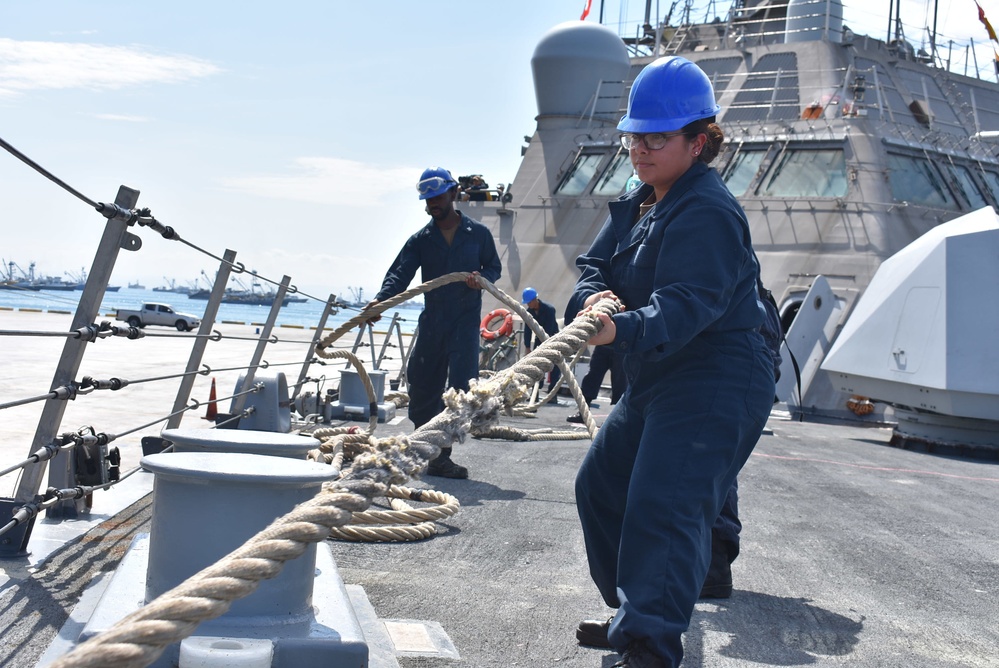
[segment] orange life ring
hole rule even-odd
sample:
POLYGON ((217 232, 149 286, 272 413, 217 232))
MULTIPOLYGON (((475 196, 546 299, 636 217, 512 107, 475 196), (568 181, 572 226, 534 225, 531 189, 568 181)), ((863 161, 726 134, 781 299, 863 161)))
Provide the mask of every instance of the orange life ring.
POLYGON ((480 334, 483 339, 487 341, 495 340, 501 337, 510 336, 513 332, 513 316, 507 309, 499 308, 488 313, 483 319, 480 324, 480 334), (502 324, 495 330, 491 329, 491 325, 498 319, 502 319, 502 324))

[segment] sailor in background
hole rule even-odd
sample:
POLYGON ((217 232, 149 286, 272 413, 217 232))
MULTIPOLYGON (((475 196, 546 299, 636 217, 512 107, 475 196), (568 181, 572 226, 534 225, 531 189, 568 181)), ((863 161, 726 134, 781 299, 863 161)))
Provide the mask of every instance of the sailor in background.
MULTIPOLYGON (((627 380, 621 364, 621 356, 615 354, 607 346, 595 346, 590 357, 588 369, 580 382, 580 390, 587 404, 594 408, 594 401, 598 397, 603 380, 609 370, 611 375, 611 397, 610 404, 615 405, 623 394, 627 385, 627 380)), ((566 418, 567 422, 583 424, 582 413, 578 411, 566 418)))
MULTIPOLYGON (((540 299, 537 290, 529 286, 522 292, 522 303, 526 305, 528 310, 544 331, 550 336, 557 334, 559 330, 554 306, 540 299)), ((528 354, 543 342, 539 338, 535 339, 534 333, 525 321, 523 332, 523 341, 528 354)), ((548 391, 552 390, 561 377, 560 369, 555 365, 551 370, 548 391)))
MULTIPOLYGON (((448 386, 462 391, 469 389, 469 380, 478 376, 479 333, 482 299, 480 286, 473 276, 464 283, 452 283, 425 293, 425 307, 419 318, 419 334, 413 346, 407 368, 410 401, 409 417, 417 429, 444 410, 443 393, 448 386)), ((447 169, 432 167, 423 172, 417 185, 420 200, 426 201, 426 211, 433 219, 408 239, 386 274, 380 290, 368 307, 403 292, 408 288, 418 268, 422 273, 422 283, 453 272, 471 272, 493 282, 499 279, 502 267, 492 236, 487 228, 454 208, 458 192, 458 183, 447 169)), ((451 461, 451 448, 444 448, 438 457, 429 463, 427 474, 452 478, 468 478, 468 469, 451 461)))
POLYGON ((712 527, 739 472, 750 455, 766 423, 774 396, 774 370, 771 356, 759 330, 765 315, 757 296, 758 272, 745 213, 709 164, 719 152, 724 136, 714 119, 719 110, 709 78, 693 62, 674 56, 654 60, 636 78, 618 129, 642 185, 609 204, 610 216, 587 252, 576 260, 581 273, 567 310, 582 310, 607 297, 618 297, 627 309, 611 317, 599 316, 603 328, 589 341, 622 355, 629 386, 596 435, 576 478, 576 498, 592 577, 607 605, 618 610, 608 622, 584 621, 576 632, 581 643, 609 645, 624 655, 614 666, 636 668, 676 668, 683 658, 682 634, 686 631, 710 564, 712 527))

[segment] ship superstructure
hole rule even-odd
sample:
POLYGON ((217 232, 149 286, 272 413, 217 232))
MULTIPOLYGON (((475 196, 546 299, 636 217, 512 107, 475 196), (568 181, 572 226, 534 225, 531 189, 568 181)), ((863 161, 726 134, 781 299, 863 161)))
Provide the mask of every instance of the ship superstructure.
MULTIPOLYGON (((713 164, 747 212, 765 283, 778 299, 785 329, 790 327, 817 277, 824 277, 836 302, 823 326, 820 361, 882 262, 935 226, 979 208, 999 205, 999 147, 984 138, 999 128, 999 84, 954 72, 900 37, 887 41, 857 34, 843 24, 841 4, 822 0, 734 3, 726 17, 645 28, 637 37, 623 39, 601 25, 575 21, 555 27, 539 43, 532 61, 539 112, 536 131, 524 149, 524 158, 505 203, 463 203, 465 210, 492 227, 506 268, 500 287, 512 294, 531 284, 555 304, 565 304, 578 274, 573 260, 586 249, 607 216, 606 203, 620 195, 633 171, 626 151, 620 146, 616 125, 624 111, 632 80, 646 64, 663 55, 677 54, 696 62, 711 77, 722 112, 718 120, 727 135, 726 148, 713 164)), ((848 396, 816 370, 796 401, 805 412, 857 418, 847 410, 848 396)))

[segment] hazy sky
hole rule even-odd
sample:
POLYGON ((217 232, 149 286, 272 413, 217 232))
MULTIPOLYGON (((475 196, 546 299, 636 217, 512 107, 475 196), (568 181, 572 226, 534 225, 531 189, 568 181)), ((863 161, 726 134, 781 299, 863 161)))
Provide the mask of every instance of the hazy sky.
MULTIPOLYGON (((457 175, 480 172, 492 186, 514 180, 525 135, 534 134, 536 109, 530 62, 536 43, 555 24, 579 18, 586 0, 452 0, 229 2, 175 0, 163 2, 9 0, 0 5, 0 136, 91 199, 112 202, 121 183, 142 191, 138 202, 188 240, 220 256, 229 247, 245 265, 275 280, 288 273, 301 289, 321 297, 358 285, 372 296, 405 238, 427 221, 413 186, 424 166, 442 165, 457 175)), ((103 217, 5 152, 0 150, 0 257, 54 276, 90 267, 103 227, 103 217)), ((121 253, 112 283, 140 280, 150 288, 172 278, 183 284, 217 269, 217 261, 140 228, 141 251, 121 253)), ((972 0, 958 0, 940 9, 938 29, 953 38, 975 37, 982 67, 989 67, 987 39, 972 0)), ((604 23, 632 35, 644 14, 644 2, 605 2, 604 23)), ((845 23, 859 33, 866 22, 874 35, 883 39, 888 19, 872 14, 872 3, 848 0, 845 23)), ((908 25, 923 25, 927 15, 920 2, 904 16, 908 25)), ((999 2, 982 3, 992 22, 999 21, 999 2)), ((917 47, 923 38, 915 28, 906 30, 917 47)), ((596 21, 601 2, 594 0, 589 20, 596 21)))

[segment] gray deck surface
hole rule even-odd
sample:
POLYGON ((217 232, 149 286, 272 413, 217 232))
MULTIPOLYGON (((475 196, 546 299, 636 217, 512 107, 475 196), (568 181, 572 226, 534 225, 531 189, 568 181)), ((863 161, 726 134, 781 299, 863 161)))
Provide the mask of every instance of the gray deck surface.
MULTIPOLYGON (((686 642, 686 666, 834 666, 922 667, 999 666, 999 525, 999 468, 995 463, 950 458, 889 448, 890 429, 793 422, 776 413, 740 478, 744 550, 734 566, 735 592, 730 600, 699 603, 686 642)), ((343 579, 378 619, 423 621, 447 635, 458 655, 385 652, 384 638, 371 640, 379 648, 372 668, 455 666, 609 667, 617 658, 614 653, 576 646, 573 633, 579 619, 610 616, 589 579, 573 497, 573 478, 588 445, 587 440, 522 442, 471 440, 455 448, 455 459, 471 469, 470 480, 427 479, 417 484, 448 492, 461 500, 461 511, 439 524, 439 534, 429 540, 404 544, 332 543, 332 549, 343 579)), ((125 510, 42 558, 0 562, 0 666, 35 667, 93 578, 114 569, 133 533, 148 523, 148 499, 124 503, 125 510)), ((525 428, 562 427, 574 408, 564 397, 560 406, 541 408, 538 418, 504 418, 503 424, 525 428)), ((407 430, 412 424, 379 425, 378 436, 407 430)), ((38 546, 47 532, 73 530, 38 522, 38 546)), ((597 419, 610 408, 602 397, 597 419)))

